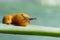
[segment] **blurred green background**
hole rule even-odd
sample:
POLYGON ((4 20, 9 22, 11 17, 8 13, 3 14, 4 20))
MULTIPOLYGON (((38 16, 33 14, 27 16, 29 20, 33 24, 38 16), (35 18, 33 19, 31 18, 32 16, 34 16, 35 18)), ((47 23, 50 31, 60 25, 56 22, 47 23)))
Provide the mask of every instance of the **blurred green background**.
MULTIPOLYGON (((38 20, 31 21, 30 25, 38 25, 42 26, 55 27, 60 27, 60 1, 59 3, 60 0, 0 0, 0 20, 2 23, 2 19, 4 15, 9 14, 22 13, 26 13, 30 15, 32 17, 36 17, 37 19, 38 20)), ((18 35, 4 34, 0 34, 0 40, 60 40, 60 38, 50 37, 42 36, 38 36, 24 35, 18 35)))

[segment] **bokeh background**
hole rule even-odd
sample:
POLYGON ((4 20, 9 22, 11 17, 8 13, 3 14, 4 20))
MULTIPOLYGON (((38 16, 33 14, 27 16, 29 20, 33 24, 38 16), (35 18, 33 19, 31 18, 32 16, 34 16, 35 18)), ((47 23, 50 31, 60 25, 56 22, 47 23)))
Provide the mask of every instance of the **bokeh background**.
MULTIPOLYGON (((2 19, 4 15, 9 14, 22 13, 26 13, 30 15, 32 17, 36 17, 37 19, 38 20, 31 21, 30 25, 37 25, 51 27, 58 27, 59 29, 60 25, 60 0, 0 0, 0 22, 2 22, 2 19)), ((60 40, 60 38, 53 37, 43 36, 39 36, 25 35, 20 35, 6 34, 1 34, 0 32, 0 40, 60 40)))

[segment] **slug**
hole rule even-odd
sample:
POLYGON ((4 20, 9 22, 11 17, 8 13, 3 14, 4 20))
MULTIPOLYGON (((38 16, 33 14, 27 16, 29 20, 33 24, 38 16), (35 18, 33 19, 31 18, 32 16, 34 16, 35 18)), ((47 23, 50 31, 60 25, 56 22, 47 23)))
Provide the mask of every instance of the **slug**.
POLYGON ((29 15, 25 13, 23 13, 17 14, 19 13, 15 14, 6 15, 3 17, 3 21, 1 21, 5 24, 11 24, 19 26, 27 26, 30 22, 30 20, 35 20, 37 18, 30 18, 30 16, 29 15))

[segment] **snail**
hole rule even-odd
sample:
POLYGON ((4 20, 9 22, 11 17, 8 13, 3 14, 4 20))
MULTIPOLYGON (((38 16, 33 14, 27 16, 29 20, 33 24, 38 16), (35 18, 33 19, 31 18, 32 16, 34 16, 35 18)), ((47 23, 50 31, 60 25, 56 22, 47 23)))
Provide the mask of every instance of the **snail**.
POLYGON ((7 24, 11 24, 19 26, 27 26, 30 22, 30 20, 35 20, 37 18, 29 18, 31 17, 27 14, 25 13, 21 13, 19 14, 9 15, 5 15, 3 18, 3 23, 7 24))

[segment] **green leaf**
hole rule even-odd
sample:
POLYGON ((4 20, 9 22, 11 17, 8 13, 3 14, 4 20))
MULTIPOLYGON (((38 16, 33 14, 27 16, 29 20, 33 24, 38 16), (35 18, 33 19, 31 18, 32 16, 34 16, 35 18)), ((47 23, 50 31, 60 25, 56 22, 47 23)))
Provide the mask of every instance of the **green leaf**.
POLYGON ((22 26, 20 26, 8 25, 4 24, 0 24, 0 33, 2 33, 13 34, 17 34, 28 35, 32 35, 45 36, 51 36, 56 37, 60 37, 60 28, 48 27, 35 25, 22 26))

